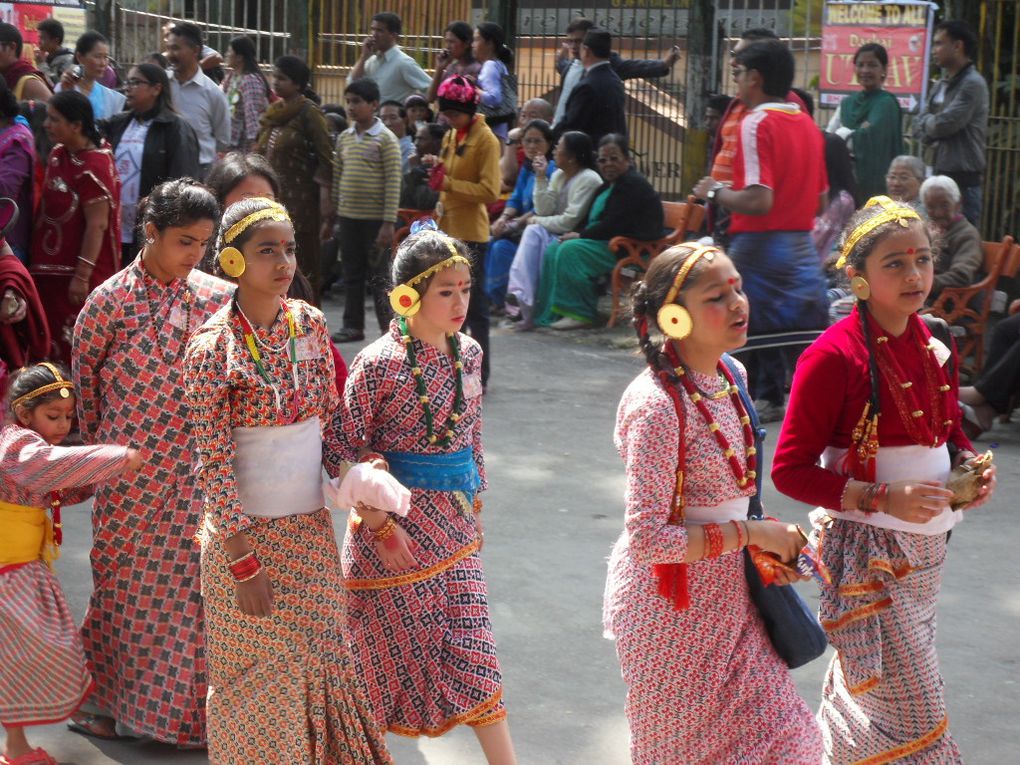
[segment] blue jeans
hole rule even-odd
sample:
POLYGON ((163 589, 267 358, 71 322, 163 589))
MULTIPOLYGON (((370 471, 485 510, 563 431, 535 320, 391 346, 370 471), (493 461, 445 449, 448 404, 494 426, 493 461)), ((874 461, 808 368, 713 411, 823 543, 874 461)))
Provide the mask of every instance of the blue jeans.
POLYGON ((962 199, 962 211, 964 216, 976 227, 980 228, 980 221, 983 202, 983 190, 981 185, 960 187, 962 199))

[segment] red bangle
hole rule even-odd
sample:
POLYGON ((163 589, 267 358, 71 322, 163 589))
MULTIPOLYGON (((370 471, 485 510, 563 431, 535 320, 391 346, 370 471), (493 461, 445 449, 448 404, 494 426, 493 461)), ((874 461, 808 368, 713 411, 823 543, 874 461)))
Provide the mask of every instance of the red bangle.
POLYGON ((872 499, 871 506, 871 512, 879 512, 884 501, 887 496, 889 487, 887 483, 880 483, 872 499))
POLYGON ((252 551, 233 561, 227 565, 235 581, 246 581, 254 577, 261 570, 261 565, 254 552, 252 551))
POLYGON ((723 548, 723 535, 719 524, 712 523, 703 525, 705 537, 706 547, 705 558, 717 558, 721 556, 723 548))
POLYGON ((737 535, 737 545, 736 549, 739 550, 746 546, 746 540, 742 537, 744 537, 743 529, 741 521, 731 520, 730 523, 735 527, 737 535))
POLYGON ((380 461, 384 464, 387 471, 389 470, 389 464, 385 457, 380 452, 369 452, 359 459, 359 463, 365 463, 369 462, 380 461))

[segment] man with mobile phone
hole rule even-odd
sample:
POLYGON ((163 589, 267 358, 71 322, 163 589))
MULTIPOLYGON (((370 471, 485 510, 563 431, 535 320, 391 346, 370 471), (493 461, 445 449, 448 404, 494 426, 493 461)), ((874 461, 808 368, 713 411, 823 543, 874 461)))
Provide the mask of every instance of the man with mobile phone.
POLYGON ((397 42, 401 34, 402 24, 400 17, 396 13, 383 12, 373 15, 370 28, 371 34, 363 40, 361 55, 351 71, 347 83, 366 77, 375 81, 379 88, 381 101, 397 101, 403 103, 406 98, 415 93, 425 93, 432 80, 413 58, 403 51, 397 42))

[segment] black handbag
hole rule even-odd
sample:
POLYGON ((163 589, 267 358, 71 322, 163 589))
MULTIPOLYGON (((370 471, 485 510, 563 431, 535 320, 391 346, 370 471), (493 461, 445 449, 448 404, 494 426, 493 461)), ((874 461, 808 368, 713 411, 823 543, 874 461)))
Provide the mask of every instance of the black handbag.
MULTIPOLYGON (((826 649, 827 639, 824 630, 814 614, 791 585, 764 585, 749 552, 744 548, 744 565, 750 596, 760 613, 770 640, 777 653, 792 670, 820 657, 826 649)), ((749 499, 748 520, 763 520, 764 515, 761 503, 763 444, 765 434, 739 371, 732 358, 725 354, 721 357, 731 372, 746 410, 751 419, 759 462, 756 480, 757 492, 749 499)))

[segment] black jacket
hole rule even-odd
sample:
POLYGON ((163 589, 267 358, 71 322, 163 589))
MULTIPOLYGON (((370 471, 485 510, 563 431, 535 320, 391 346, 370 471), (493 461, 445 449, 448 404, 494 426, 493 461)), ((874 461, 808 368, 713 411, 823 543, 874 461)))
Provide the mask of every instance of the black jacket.
MULTIPOLYGON (((140 179, 139 200, 147 196, 153 187, 165 181, 185 177, 199 178, 199 150, 197 137, 192 127, 178 115, 165 110, 154 118, 145 139, 140 179)), ((135 116, 132 112, 124 111, 99 124, 100 129, 115 151, 130 121, 135 116)))
MULTIPOLYGON (((626 236, 645 241, 660 239, 664 234, 664 220, 661 200, 659 195, 643 175, 632 167, 618 178, 608 198, 600 220, 595 224, 587 225, 579 231, 580 238, 606 241, 616 236, 626 236)), ((596 198, 611 184, 603 184, 596 193, 596 198)))
MULTIPOLYGON (((610 55, 610 65, 622 80, 641 78, 649 79, 667 76, 672 68, 668 66, 660 59, 624 59, 614 50, 610 55)), ((562 79, 574 60, 557 58, 556 68, 562 79)))
POLYGON ((610 64, 600 64, 586 72, 572 91, 562 120, 556 125, 555 134, 557 140, 564 132, 579 131, 587 133, 596 148, 600 139, 609 133, 627 134, 624 106, 625 96, 623 83, 610 64))

